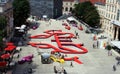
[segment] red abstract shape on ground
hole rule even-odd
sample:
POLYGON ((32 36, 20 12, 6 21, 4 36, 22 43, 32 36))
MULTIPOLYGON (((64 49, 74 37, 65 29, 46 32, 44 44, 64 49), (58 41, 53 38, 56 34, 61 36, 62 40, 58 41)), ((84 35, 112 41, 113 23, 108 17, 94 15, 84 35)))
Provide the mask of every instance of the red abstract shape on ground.
POLYGON ((70 30, 71 29, 70 26, 66 23, 61 24, 66 27, 65 28, 65 29, 70 30))
POLYGON ((81 26, 78 27, 79 30, 83 30, 83 27, 81 26))
MULTIPOLYGON (((75 44, 71 42, 67 41, 69 42, 67 42, 62 41, 61 43, 61 39, 65 39, 63 40, 67 39, 65 40, 70 39, 75 37, 74 34, 70 33, 67 33, 63 32, 60 30, 50 30, 43 32, 47 34, 43 37, 39 37, 43 35, 38 35, 30 37, 31 38, 47 38, 53 36, 54 36, 55 40, 51 40, 54 42, 57 42, 57 44, 59 48, 56 47, 50 44, 46 43, 32 43, 34 42, 27 43, 34 47, 37 47, 47 49, 51 48, 55 50, 51 51, 51 53, 59 52, 69 54, 83 54, 88 52, 88 50, 82 46, 84 45, 82 44, 75 44), (72 48, 68 48, 64 46, 73 46, 82 50, 79 51, 77 50, 73 50, 72 48), (66 35, 67 34, 67 36, 62 36, 65 35, 66 35)), ((82 64, 82 62, 77 59, 80 59, 76 56, 72 58, 64 58, 64 60, 69 61, 73 60, 74 61, 80 64, 82 64)))

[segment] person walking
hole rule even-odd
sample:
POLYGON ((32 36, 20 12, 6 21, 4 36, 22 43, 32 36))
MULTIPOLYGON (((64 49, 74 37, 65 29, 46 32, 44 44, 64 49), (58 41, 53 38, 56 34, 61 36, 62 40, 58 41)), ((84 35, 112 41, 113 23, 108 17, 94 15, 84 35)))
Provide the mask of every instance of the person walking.
POLYGON ((120 61, 117 61, 117 65, 120 65, 120 61))
POLYGON ((54 73, 57 74, 58 72, 56 68, 56 66, 54 66, 54 73))
POLYGON ((113 65, 113 71, 116 71, 116 67, 117 66, 113 65))
POLYGON ((73 67, 73 63, 71 61, 70 66, 73 67))
POLYGON ((64 68, 63 74, 67 74, 66 70, 64 68))

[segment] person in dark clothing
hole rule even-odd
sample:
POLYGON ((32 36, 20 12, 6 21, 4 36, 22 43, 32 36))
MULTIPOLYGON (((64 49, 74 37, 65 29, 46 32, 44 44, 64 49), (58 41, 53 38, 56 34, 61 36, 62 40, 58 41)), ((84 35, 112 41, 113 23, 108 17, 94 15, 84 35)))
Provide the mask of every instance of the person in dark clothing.
POLYGON ((116 67, 117 66, 113 65, 113 71, 116 71, 116 67))
POLYGON ((54 73, 57 74, 59 72, 56 70, 56 66, 54 66, 54 73))
POLYGON ((73 63, 71 62, 70 66, 73 67, 73 63))
POLYGON ((64 68, 63 74, 67 74, 66 70, 64 68))
POLYGON ((32 73, 32 68, 29 68, 28 71, 28 73, 32 73))

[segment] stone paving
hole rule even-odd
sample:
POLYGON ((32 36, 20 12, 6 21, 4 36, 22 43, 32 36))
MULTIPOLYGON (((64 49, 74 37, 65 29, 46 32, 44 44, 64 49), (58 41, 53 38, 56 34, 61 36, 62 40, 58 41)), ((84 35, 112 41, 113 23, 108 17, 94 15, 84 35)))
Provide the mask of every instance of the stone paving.
MULTIPOLYGON (((40 25, 38 26, 40 27, 35 30, 32 30, 32 29, 28 31, 28 34, 32 36, 32 35, 43 34, 44 31, 47 30, 62 30, 64 32, 68 32, 75 33, 76 30, 79 34, 80 38, 76 39, 72 39, 73 43, 84 43, 84 47, 85 47, 88 49, 88 53, 84 54, 68 54, 69 57, 78 56, 79 56, 79 60, 83 62, 83 64, 79 64, 73 61, 73 66, 75 67, 70 67, 70 61, 67 61, 63 64, 54 63, 50 64, 42 64, 41 62, 41 58, 38 54, 37 48, 35 48, 31 46, 27 45, 28 46, 22 46, 22 51, 20 53, 20 58, 29 54, 34 54, 33 63, 30 64, 26 63, 21 65, 17 65, 13 71, 13 74, 27 74, 29 73, 25 73, 28 68, 33 68, 33 73, 31 74, 55 74, 53 68, 54 65, 58 65, 62 67, 66 70, 68 74, 119 74, 120 72, 120 66, 117 66, 117 70, 115 71, 114 72, 112 67, 115 63, 116 64, 115 56, 117 55, 113 54, 113 56, 109 56, 107 55, 107 51, 103 49, 93 49, 92 45, 94 41, 92 40, 91 35, 92 34, 86 34, 84 30, 82 31, 81 31, 74 27, 71 27, 71 30, 68 30, 63 27, 65 26, 62 26, 62 21, 64 20, 57 20, 51 19, 51 23, 47 21, 39 21, 40 25)), ((55 46, 57 46, 58 45, 54 42, 51 42, 51 39, 55 38, 53 37, 49 37, 51 38, 43 39, 31 39, 31 42, 44 42, 49 43, 55 46)), ((39 48, 40 51, 45 52, 49 52, 53 49, 41 49, 39 48)), ((84 25, 83 28, 85 29, 84 25)), ((79 21, 78 24, 80 24, 79 21)))

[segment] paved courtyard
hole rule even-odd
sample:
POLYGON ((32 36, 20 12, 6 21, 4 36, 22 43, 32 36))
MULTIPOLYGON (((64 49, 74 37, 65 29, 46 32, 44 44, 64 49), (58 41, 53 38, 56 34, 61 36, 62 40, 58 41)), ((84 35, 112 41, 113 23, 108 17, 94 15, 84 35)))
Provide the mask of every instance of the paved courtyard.
MULTIPOLYGON (((51 19, 50 21, 46 21, 42 20, 38 21, 40 23, 39 27, 35 30, 32 30, 32 29, 28 31, 28 35, 32 36, 33 35, 43 34, 44 31, 49 30, 62 30, 63 32, 67 32, 75 34, 75 31, 78 32, 80 38, 74 39, 72 39, 73 43, 84 43, 84 47, 86 47, 88 51, 88 53, 84 54, 68 54, 68 57, 72 57, 77 56, 79 57, 79 60, 83 62, 83 64, 79 64, 73 61, 73 67, 70 67, 70 62, 72 61, 65 61, 65 63, 63 64, 56 63, 48 64, 42 64, 41 62, 41 58, 39 54, 38 56, 38 51, 37 49, 42 52, 49 52, 53 49, 42 49, 33 47, 29 45, 25 46, 21 46, 22 50, 20 53, 20 58, 27 55, 32 54, 34 54, 33 62, 30 64, 26 63, 21 65, 17 65, 13 71, 13 74, 24 74, 28 68, 32 68, 33 70, 33 74, 55 74, 54 71, 53 67, 57 65, 58 66, 63 67, 67 72, 67 74, 119 74, 120 72, 120 66, 117 66, 117 70, 115 71, 113 71, 113 67, 112 67, 117 61, 115 59, 116 55, 114 53, 113 56, 108 56, 107 51, 108 50, 100 49, 94 49, 92 46, 94 41, 92 39, 92 35, 90 34, 86 34, 84 29, 83 31, 77 29, 76 27, 72 27, 72 25, 70 30, 65 29, 64 25, 63 27, 62 24, 63 20, 57 20, 51 19)), ((43 42, 48 43, 57 47, 57 44, 55 42, 51 42, 51 39, 54 39, 54 37, 49 37, 51 38, 41 39, 31 39, 30 42, 43 42)), ((68 48, 72 48, 71 46, 67 46, 68 48)), ((84 25, 83 28, 85 29, 84 25)), ((79 22, 78 24, 80 24, 79 22)), ((65 23, 65 20, 64 21, 65 23)))

